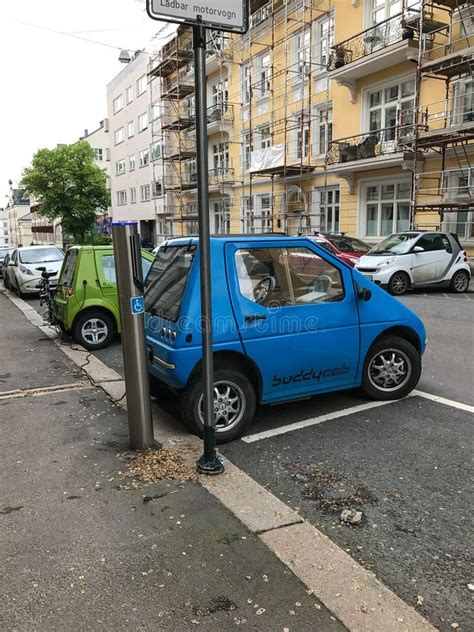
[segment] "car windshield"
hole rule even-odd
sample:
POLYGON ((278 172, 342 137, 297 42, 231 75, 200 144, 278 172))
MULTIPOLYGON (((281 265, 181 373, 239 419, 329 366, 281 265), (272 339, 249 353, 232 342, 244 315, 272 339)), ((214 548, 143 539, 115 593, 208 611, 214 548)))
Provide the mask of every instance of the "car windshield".
POLYGON ((173 246, 160 248, 157 253, 146 279, 145 288, 145 310, 174 322, 178 319, 180 309, 190 269, 194 258, 195 246, 173 246))
POLYGON ((61 261, 65 257, 59 248, 51 247, 53 248, 35 248, 19 250, 19 258, 21 263, 28 264, 34 264, 39 263, 61 261))
POLYGON ((388 237, 369 251, 369 255, 386 255, 393 254, 395 255, 407 253, 412 247, 419 236, 417 233, 402 233, 398 234, 394 234, 388 237))
POLYGON ((322 240, 315 240, 318 246, 322 247, 324 249, 329 252, 333 254, 333 251, 329 243, 322 240))
POLYGON ((342 252, 348 252, 346 253, 354 252, 365 253, 369 252, 370 248, 368 245, 358 239, 346 236, 331 236, 327 238, 342 252))

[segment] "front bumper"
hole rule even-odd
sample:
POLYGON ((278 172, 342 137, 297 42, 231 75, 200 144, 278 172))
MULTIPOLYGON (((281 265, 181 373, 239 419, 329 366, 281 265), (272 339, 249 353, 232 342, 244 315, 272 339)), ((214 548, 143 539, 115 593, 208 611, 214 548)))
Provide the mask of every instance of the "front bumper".
POLYGON ((367 271, 356 268, 357 271, 365 277, 377 285, 384 287, 388 285, 389 281, 395 270, 389 267, 390 268, 372 271, 367 271))

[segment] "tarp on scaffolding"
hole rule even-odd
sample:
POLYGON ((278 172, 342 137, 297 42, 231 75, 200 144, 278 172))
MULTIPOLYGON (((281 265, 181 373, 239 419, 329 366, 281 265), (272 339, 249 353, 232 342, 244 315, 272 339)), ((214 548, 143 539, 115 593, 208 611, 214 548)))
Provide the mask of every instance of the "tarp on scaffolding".
POLYGON ((267 148, 258 150, 251 152, 250 168, 249 172, 261 172, 284 166, 285 160, 285 144, 278 144, 267 148))

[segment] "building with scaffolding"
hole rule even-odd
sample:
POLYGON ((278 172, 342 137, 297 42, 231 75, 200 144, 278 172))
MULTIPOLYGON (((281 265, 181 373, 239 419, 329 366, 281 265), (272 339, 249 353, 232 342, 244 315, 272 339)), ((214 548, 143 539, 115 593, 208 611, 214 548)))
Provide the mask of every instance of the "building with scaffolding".
MULTIPOLYGON (((275 0, 251 2, 250 30, 243 36, 209 33, 207 60, 210 214, 212 232, 285 232, 344 231, 374 242, 399 229, 441 227, 456 231, 467 246, 474 245, 472 160, 474 132, 472 69, 473 3, 456 0, 275 0)), ((162 201, 157 219, 157 238, 197 233, 197 177, 196 170, 192 36, 189 28, 181 27, 150 61, 149 73, 151 105, 156 113, 152 125, 153 180, 161 182, 162 201)))

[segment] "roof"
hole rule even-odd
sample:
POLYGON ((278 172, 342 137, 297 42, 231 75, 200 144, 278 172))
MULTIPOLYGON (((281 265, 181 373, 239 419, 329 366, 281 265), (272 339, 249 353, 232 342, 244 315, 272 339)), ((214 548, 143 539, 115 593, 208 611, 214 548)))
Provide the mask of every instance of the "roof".
POLYGON ((33 217, 33 213, 29 212, 27 213, 17 220, 19 222, 27 221, 31 221, 33 217))
MULTIPOLYGON (((295 241, 303 240, 308 241, 312 241, 306 236, 292 236, 282 233, 263 233, 261 234, 235 234, 211 235, 210 240, 213 242, 221 244, 227 242, 259 242, 271 239, 277 241, 286 241, 290 240, 295 241)), ((199 245, 199 238, 196 234, 184 237, 178 237, 167 240, 162 243, 161 246, 182 245, 199 245)))

